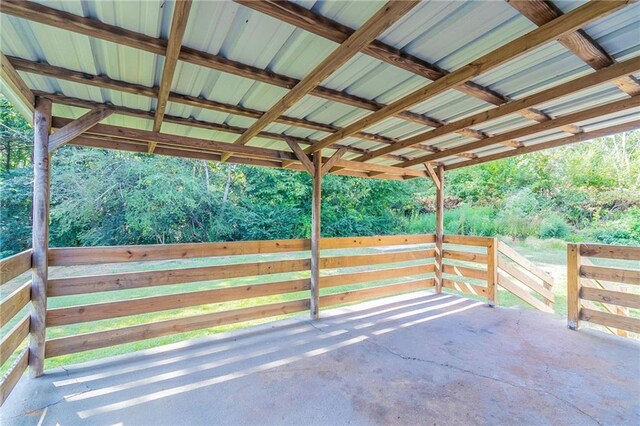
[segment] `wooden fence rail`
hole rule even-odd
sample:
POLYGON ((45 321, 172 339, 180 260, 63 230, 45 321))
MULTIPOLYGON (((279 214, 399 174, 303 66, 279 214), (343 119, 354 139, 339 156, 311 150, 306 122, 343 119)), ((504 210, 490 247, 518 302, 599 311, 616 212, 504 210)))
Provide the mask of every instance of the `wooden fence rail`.
POLYGON ((640 333, 640 319, 631 315, 629 309, 640 309, 640 294, 636 286, 640 285, 640 269, 629 269, 617 266, 607 267, 594 265, 591 259, 596 258, 623 261, 640 261, 640 247, 636 247, 582 243, 568 245, 567 265, 568 313, 568 327, 574 329, 578 329, 581 321, 585 321, 600 325, 610 332, 627 336, 627 332, 640 333))
POLYGON ((0 260, 0 286, 4 292, 9 291, 8 295, 0 300, 0 327, 9 329, 3 335, 0 341, 0 365, 5 372, 0 381, 0 406, 3 404, 27 368, 29 357, 29 353, 26 344, 29 336, 30 322, 29 313, 21 314, 30 303, 31 299, 31 280, 14 287, 10 281, 31 269, 31 257, 32 253, 30 249, 7 258, 0 260))

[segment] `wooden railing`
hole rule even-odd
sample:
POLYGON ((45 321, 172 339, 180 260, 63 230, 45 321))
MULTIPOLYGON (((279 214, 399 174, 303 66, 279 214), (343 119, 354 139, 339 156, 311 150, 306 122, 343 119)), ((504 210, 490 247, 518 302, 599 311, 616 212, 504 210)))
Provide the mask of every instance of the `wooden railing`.
MULTIPOLYGON (((159 261, 192 258, 223 258, 223 264, 174 269, 165 269, 76 276, 48 279, 47 293, 54 307, 56 298, 73 295, 98 295, 103 301, 47 309, 47 328, 80 324, 177 309, 174 318, 47 339, 45 354, 48 358, 206 328, 284 315, 308 310, 310 305, 309 240, 268 241, 141 246, 50 249, 49 264, 53 267, 118 262, 159 261), (225 280, 223 284, 202 290, 143 297, 128 298, 126 291, 130 290, 210 281, 225 280), (221 311, 209 305, 255 298, 249 307, 221 311), (180 309, 200 307, 209 306, 204 314, 181 317, 180 309), (267 259, 259 261, 242 258, 237 262, 237 255, 265 255, 267 259), (278 302, 266 304, 259 299, 266 296, 282 296, 278 302), (238 284, 238 278, 258 277, 249 284, 238 284), (287 254, 290 258, 273 259, 276 254, 287 254), (108 295, 113 292, 121 293, 116 300, 108 295)), ((433 271, 433 248, 428 247, 434 240, 432 235, 348 238, 326 238, 321 240, 321 289, 327 289, 411 276, 421 277, 381 286, 323 294, 319 304, 324 307, 392 294, 423 289, 433 285, 433 278, 423 277, 433 271), (367 248, 360 254, 340 253, 341 249, 367 248), (368 267, 366 271, 352 270, 364 266, 368 267)))
POLYGON ((0 327, 3 331, 3 336, 0 342, 0 365, 4 372, 0 384, 0 405, 2 405, 16 384, 27 368, 29 355, 27 341, 29 336, 30 318, 27 306, 31 299, 31 280, 22 283, 8 282, 31 269, 31 253, 30 249, 10 257, 0 260, 0 286, 4 292, 10 292, 7 296, 2 298, 0 302, 0 327))
POLYGON ((568 244, 567 266, 568 312, 568 324, 570 328, 577 329, 582 320, 602 326, 607 330, 613 333, 625 335, 627 331, 640 334, 640 295, 638 291, 640 283, 640 263, 634 263, 640 260, 640 247, 620 246, 582 243, 582 244, 568 244), (596 266, 590 258, 604 259, 611 263, 630 261, 635 262, 628 268, 617 264, 613 266, 596 266), (635 311, 635 315, 631 314, 630 309, 635 311))
POLYGON ((445 235, 444 240, 445 246, 443 252, 443 287, 478 296, 486 297, 491 305, 498 304, 498 287, 503 288, 533 307, 542 311, 552 313, 554 301, 552 277, 507 245, 494 238, 445 235))

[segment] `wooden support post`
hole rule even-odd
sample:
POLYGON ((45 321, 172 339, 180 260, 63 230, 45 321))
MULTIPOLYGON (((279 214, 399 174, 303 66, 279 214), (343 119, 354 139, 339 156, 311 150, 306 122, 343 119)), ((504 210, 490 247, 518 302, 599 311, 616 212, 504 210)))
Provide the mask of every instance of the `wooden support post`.
POLYGON ((498 263, 498 242, 497 238, 492 238, 487 248, 487 276, 488 298, 488 306, 495 307, 498 302, 498 289, 497 285, 498 263))
POLYGON ((435 263, 436 293, 441 293, 442 289, 443 249, 444 223, 444 166, 438 166, 437 171, 437 175, 439 186, 437 186, 436 197, 436 244, 435 263))
POLYGON ((568 325, 569 329, 577 330, 579 326, 580 304, 579 291, 580 293, 580 266, 581 262, 580 249, 580 244, 568 244, 567 249, 567 281, 568 325))
POLYGON ((48 273, 49 201, 50 169, 49 158, 49 138, 51 127, 51 115, 52 105, 50 100, 37 97, 33 119, 34 137, 34 148, 33 159, 34 171, 32 243, 33 247, 32 260, 32 274, 31 297, 32 306, 30 322, 30 334, 28 363, 30 367, 30 377, 40 377, 43 373, 44 367, 47 295, 46 293, 48 273))
POLYGON ((313 175, 312 206, 311 246, 311 275, 310 298, 310 311, 311 319, 315 320, 319 318, 319 297, 320 275, 320 249, 321 227, 321 209, 322 161, 322 151, 318 151, 313 154, 313 164, 315 171, 313 175))

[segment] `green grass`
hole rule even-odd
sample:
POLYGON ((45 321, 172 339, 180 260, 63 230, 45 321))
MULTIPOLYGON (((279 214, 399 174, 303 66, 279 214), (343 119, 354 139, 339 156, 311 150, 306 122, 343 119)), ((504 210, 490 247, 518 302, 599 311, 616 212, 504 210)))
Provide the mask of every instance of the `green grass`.
MULTIPOLYGON (((308 291, 204 305, 78 324, 47 328, 48 339, 159 321, 299 299, 308 298, 308 291)), ((289 273, 163 286, 50 298, 48 302, 49 308, 74 306, 204 290, 304 278, 310 276, 308 271, 289 273)), ((291 259, 306 257, 308 253, 290 253, 147 262, 51 268, 50 277, 63 277, 85 275, 99 275, 121 272, 146 271, 216 265, 291 259)), ((566 243, 556 240, 545 240, 530 239, 522 241, 504 241, 522 255, 552 275, 554 279, 555 314, 565 317, 567 308, 566 287, 566 243)), ((292 314, 188 332, 62 356, 46 360, 45 369, 132 352, 180 341, 242 328, 300 314, 292 314)), ((340 286, 321 290, 321 295, 412 280, 429 276, 428 275, 383 280, 355 285, 340 286)), ((330 272, 337 274, 420 264, 421 260, 392 264, 338 269, 330 272)), ((499 289, 498 305, 504 307, 524 306, 532 309, 529 305, 504 289, 499 289)), ((0 295, 4 298, 28 278, 28 273, 0 287, 0 295)), ((332 250, 332 255, 379 253, 379 248, 332 250)), ((22 316, 27 314, 28 307, 0 330, 0 335, 4 336, 22 316)), ((604 260, 595 263, 607 265, 631 268, 638 267, 631 262, 610 261, 604 260)), ((482 248, 462 247, 451 247, 468 251, 482 251, 482 248)), ((11 364, 11 358, 0 370, 1 375, 11 364)), ((463 293, 464 296, 482 300, 486 299, 463 293)), ((467 280, 482 286, 483 281, 467 280)))

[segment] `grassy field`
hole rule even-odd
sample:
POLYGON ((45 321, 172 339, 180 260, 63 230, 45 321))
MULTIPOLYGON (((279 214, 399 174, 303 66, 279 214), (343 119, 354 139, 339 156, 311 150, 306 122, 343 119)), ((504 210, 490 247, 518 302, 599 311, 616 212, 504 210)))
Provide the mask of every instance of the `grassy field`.
MULTIPOLYGON (((48 339, 176 318, 299 299, 308 298, 308 291, 191 307, 72 325, 48 328, 47 335, 48 339)), ((98 293, 50 298, 49 308, 73 306, 162 295, 167 295, 202 290, 303 278, 309 277, 309 271, 257 277, 239 278, 98 293)), ((306 257, 306 253, 291 253, 166 261, 51 268, 50 277, 106 274, 118 272, 159 270, 166 269, 291 259, 306 257)), ((566 243, 554 240, 528 240, 524 241, 504 241, 528 259, 552 275, 554 279, 555 311, 557 315, 566 316, 567 303, 566 296, 566 243)), ((46 369, 125 353, 271 321, 287 316, 282 316, 178 334, 53 358, 46 361, 46 369)), ((331 294, 359 288, 409 281, 428 276, 424 275, 397 279, 372 282, 364 284, 323 289, 322 294, 331 294)), ((511 293, 501 289, 498 296, 498 305, 504 307, 529 306, 511 293)), ((25 275, 0 288, 0 296, 5 297, 29 277, 25 275)), ((343 250, 333 251, 331 255, 377 253, 381 249, 371 249, 343 250)), ((332 274, 371 270, 370 266, 333 270, 332 274)), ((630 268, 638 267, 631 262, 606 261, 595 263, 614 265, 630 268)), ((415 265, 422 261, 414 261, 372 267, 381 268, 415 265)), ((14 320, 0 330, 1 335, 5 335, 22 315, 18 315, 14 320)), ((9 361, 0 372, 7 369, 9 361)))

